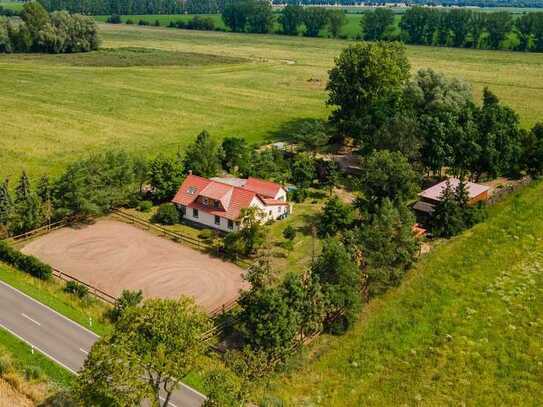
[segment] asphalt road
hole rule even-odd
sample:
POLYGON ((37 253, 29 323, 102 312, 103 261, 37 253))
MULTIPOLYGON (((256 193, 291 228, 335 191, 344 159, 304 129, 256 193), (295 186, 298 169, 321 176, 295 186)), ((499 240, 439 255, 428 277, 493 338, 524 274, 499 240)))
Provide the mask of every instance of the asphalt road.
MULTIPOLYGON (((82 367, 88 353, 93 344, 99 337, 89 330, 74 322, 5 283, 0 280, 0 327, 11 333, 71 372, 75 373, 82 367)), ((180 389, 171 396, 170 407, 200 407, 204 400, 204 396, 187 386, 183 385, 180 389)))

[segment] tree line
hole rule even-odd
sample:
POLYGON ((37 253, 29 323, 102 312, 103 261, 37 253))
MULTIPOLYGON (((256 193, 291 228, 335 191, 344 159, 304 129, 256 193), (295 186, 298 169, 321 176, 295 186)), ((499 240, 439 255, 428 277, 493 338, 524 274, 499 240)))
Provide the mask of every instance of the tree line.
POLYGON ((71 53, 76 52, 85 52, 97 49, 99 44, 97 29, 94 19, 77 14, 70 14, 65 11, 57 11, 50 14, 37 2, 25 3, 19 15, 22 21, 17 21, 0 17, 0 52, 6 53, 17 52, 71 53))

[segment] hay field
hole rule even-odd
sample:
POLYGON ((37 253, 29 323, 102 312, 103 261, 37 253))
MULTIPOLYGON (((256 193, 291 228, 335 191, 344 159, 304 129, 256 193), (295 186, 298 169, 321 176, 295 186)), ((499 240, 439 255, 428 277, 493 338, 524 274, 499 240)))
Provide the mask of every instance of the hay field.
MULTIPOLYGON (((104 48, 148 48, 159 51, 168 64, 157 66, 145 59, 121 68, 100 55, 0 55, 0 163, 0 177, 17 175, 24 168, 34 175, 46 173, 57 174, 69 163, 94 151, 117 147, 151 156, 161 152, 173 153, 185 147, 204 127, 216 138, 232 135, 245 136, 251 142, 258 142, 276 136, 286 124, 295 119, 326 117, 329 112, 324 104, 327 75, 335 56, 350 42, 328 39, 189 31, 163 28, 100 24, 104 48), (177 53, 191 54, 184 60, 177 53), (193 54, 205 54, 198 59, 193 54)), ((480 96, 483 86, 489 86, 520 113, 524 125, 528 126, 543 117, 543 55, 427 47, 408 47, 412 68, 429 67, 473 82, 475 95, 480 96)))

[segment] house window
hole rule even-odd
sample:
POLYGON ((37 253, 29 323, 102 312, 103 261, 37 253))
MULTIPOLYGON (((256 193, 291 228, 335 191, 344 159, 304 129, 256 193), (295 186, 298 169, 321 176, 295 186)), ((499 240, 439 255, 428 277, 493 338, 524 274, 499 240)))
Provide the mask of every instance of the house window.
POLYGON ((188 193, 192 195, 197 191, 197 188, 193 186, 192 186, 187 189, 187 193, 188 193))
POLYGON ((220 208, 220 206, 219 201, 214 201, 214 207, 218 209, 220 208))
POLYGON ((272 210, 269 210, 269 216, 272 216, 272 210))
POLYGON ((202 198, 202 200, 203 204, 207 206, 208 204, 208 198, 204 198, 206 197, 202 198))
POLYGON ((199 217, 199 213, 198 209, 194 208, 193 209, 193 218, 197 218, 199 217))
POLYGON ((228 220, 228 229, 233 229, 234 223, 232 220, 228 220))
POLYGON ((215 216, 215 223, 216 225, 220 225, 220 217, 216 215, 215 216))

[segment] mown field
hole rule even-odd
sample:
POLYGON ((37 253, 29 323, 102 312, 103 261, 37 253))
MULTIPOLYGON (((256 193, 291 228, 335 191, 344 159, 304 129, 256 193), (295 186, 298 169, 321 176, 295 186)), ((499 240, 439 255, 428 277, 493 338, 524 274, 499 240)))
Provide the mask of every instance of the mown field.
POLYGON ((286 405, 337 406, 463 405, 484 406, 537 406, 543 398, 543 183, 539 182, 492 208, 487 222, 436 248, 411 271, 401 286, 367 306, 355 328, 344 337, 323 336, 309 349, 310 361, 298 362, 299 370, 275 380, 264 390, 270 399, 281 398, 286 405))
MULTIPOLYGON (((323 118, 329 114, 325 105, 327 73, 340 51, 351 42, 345 40, 191 31, 163 28, 100 24, 104 50, 83 55, 0 55, 0 121, 0 177, 17 175, 24 168, 32 175, 46 173, 57 174, 69 163, 94 151, 120 148, 150 156, 163 152, 174 153, 188 144, 204 127, 216 138, 232 135, 243 136, 250 142, 258 142, 280 136, 293 121, 304 118, 323 118)), ((539 79, 543 74, 543 55, 426 47, 407 47, 413 70, 427 67, 466 79, 473 84, 475 95, 479 97, 484 86, 489 86, 506 102, 518 111, 526 127, 543 118, 543 85, 539 79)))

